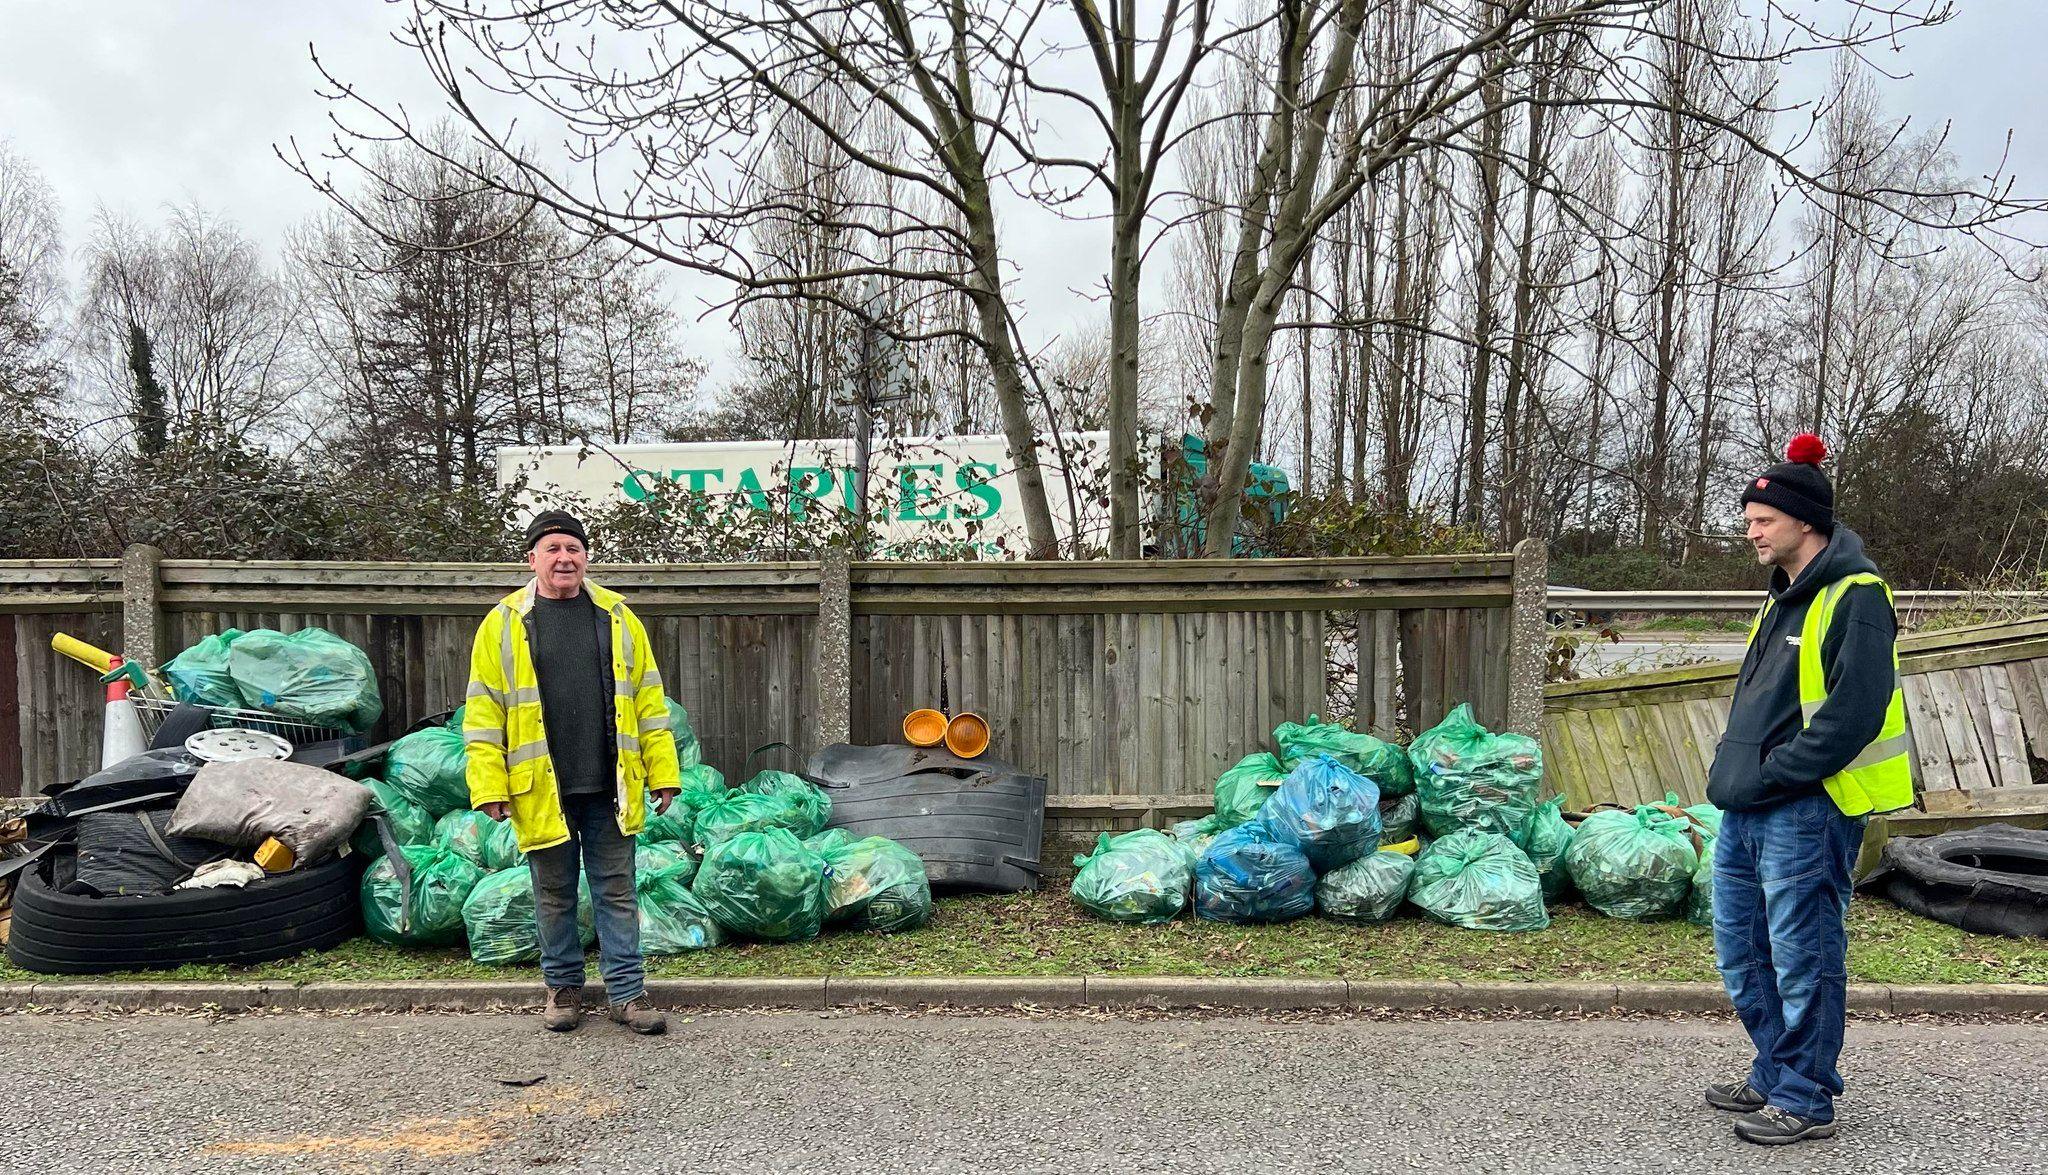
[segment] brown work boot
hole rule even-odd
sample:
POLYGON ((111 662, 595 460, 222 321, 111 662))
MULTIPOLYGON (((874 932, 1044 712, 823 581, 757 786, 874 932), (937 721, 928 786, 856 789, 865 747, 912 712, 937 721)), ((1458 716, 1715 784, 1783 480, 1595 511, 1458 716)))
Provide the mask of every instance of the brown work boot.
POLYGON ((634 1033, 646 1035, 665 1033, 667 1025, 666 1016, 655 1010, 644 994, 623 1003, 613 1003, 609 1005, 609 1016, 612 1021, 628 1026, 634 1033))
POLYGON ((549 988, 544 1011, 544 1025, 549 1031, 558 1032, 573 1031, 579 1027, 583 1013, 582 996, 582 987, 549 988))

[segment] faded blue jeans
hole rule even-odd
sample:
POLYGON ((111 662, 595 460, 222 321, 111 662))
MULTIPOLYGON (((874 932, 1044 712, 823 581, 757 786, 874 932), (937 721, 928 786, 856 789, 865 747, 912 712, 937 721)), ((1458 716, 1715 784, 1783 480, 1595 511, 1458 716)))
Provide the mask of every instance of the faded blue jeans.
POLYGON ((1732 1002, 1757 1051, 1748 1082, 1775 1107, 1821 1123, 1833 1121, 1833 1100, 1844 1088, 1836 1066, 1845 1033, 1847 910, 1851 895, 1851 872, 1862 840, 1865 818, 1844 816, 1827 794, 1821 792, 1759 811, 1727 811, 1718 835, 1714 863, 1714 933, 1717 963, 1732 1002))
POLYGON ((581 987, 585 980, 585 956, 578 920, 578 874, 586 875, 593 904, 602 975, 609 1003, 621 1005, 644 992, 644 961, 640 946, 635 880, 635 838, 620 833, 611 795, 565 798, 564 813, 571 839, 561 844, 527 854, 534 882, 536 915, 543 979, 550 988, 581 987))

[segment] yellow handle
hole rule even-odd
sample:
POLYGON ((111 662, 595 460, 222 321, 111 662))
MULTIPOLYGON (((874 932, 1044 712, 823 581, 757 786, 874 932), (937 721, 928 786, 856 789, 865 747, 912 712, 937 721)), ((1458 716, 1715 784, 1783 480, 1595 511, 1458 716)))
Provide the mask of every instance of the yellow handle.
POLYGON ((1417 854, 1420 848, 1419 837, 1412 837, 1396 844, 1380 846, 1380 851, 1388 851, 1413 856, 1417 854))
POLYGON ((104 674, 112 669, 112 654, 104 650, 64 633, 53 634, 50 645, 54 651, 104 674))

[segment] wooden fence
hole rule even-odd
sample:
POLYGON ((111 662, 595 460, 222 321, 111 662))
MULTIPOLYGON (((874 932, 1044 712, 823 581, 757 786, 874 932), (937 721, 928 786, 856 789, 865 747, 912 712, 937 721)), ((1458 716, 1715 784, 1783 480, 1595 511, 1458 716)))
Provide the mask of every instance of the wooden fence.
MULTIPOLYGON (((1920 810, 1935 817, 2048 813, 2048 618, 1907 635, 1899 640, 1903 685, 1915 750, 1913 765, 1920 810)), ((1543 737, 1549 779, 1575 808, 1603 802, 1633 805, 1676 792, 1688 803, 1703 801, 1707 771, 1723 729, 1739 664, 1722 663, 1546 686, 1543 737)))
MULTIPOLYGON (((1486 722, 1535 730, 1541 712, 1543 549, 1531 543, 1515 554, 1390 559, 929 564, 820 562, 594 568, 592 577, 623 592, 649 627, 670 692, 688 708, 711 764, 736 775, 754 747, 785 741, 792 749, 759 763, 792 763, 826 742, 899 742, 902 714, 922 705, 980 712, 993 728, 989 754, 1047 776, 1055 821, 1098 825, 1206 806, 1212 780, 1240 756, 1267 744, 1274 725, 1326 710, 1326 664, 1333 616, 1357 619, 1358 725, 1385 731, 1420 730, 1468 699, 1486 722)), ((378 674, 387 715, 378 735, 461 701, 471 639, 482 612, 527 577, 518 565, 162 561, 144 547, 115 562, 0 564, 0 663, 15 667, 0 695, 0 787, 35 792, 97 766, 101 694, 90 673, 50 653, 49 636, 61 630, 155 663, 222 629, 326 627, 366 650, 378 674)))

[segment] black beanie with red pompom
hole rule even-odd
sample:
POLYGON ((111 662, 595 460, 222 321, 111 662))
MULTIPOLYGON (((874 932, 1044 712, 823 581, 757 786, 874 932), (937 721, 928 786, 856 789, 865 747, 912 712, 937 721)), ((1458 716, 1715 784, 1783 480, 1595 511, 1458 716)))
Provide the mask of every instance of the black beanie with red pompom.
POLYGON ((1824 534, 1831 535, 1835 525, 1833 488, 1819 464, 1829 455, 1825 443, 1813 433, 1800 433, 1788 443, 1785 462, 1771 467, 1751 480, 1741 496, 1742 504, 1754 502, 1770 506, 1809 524, 1824 534))

